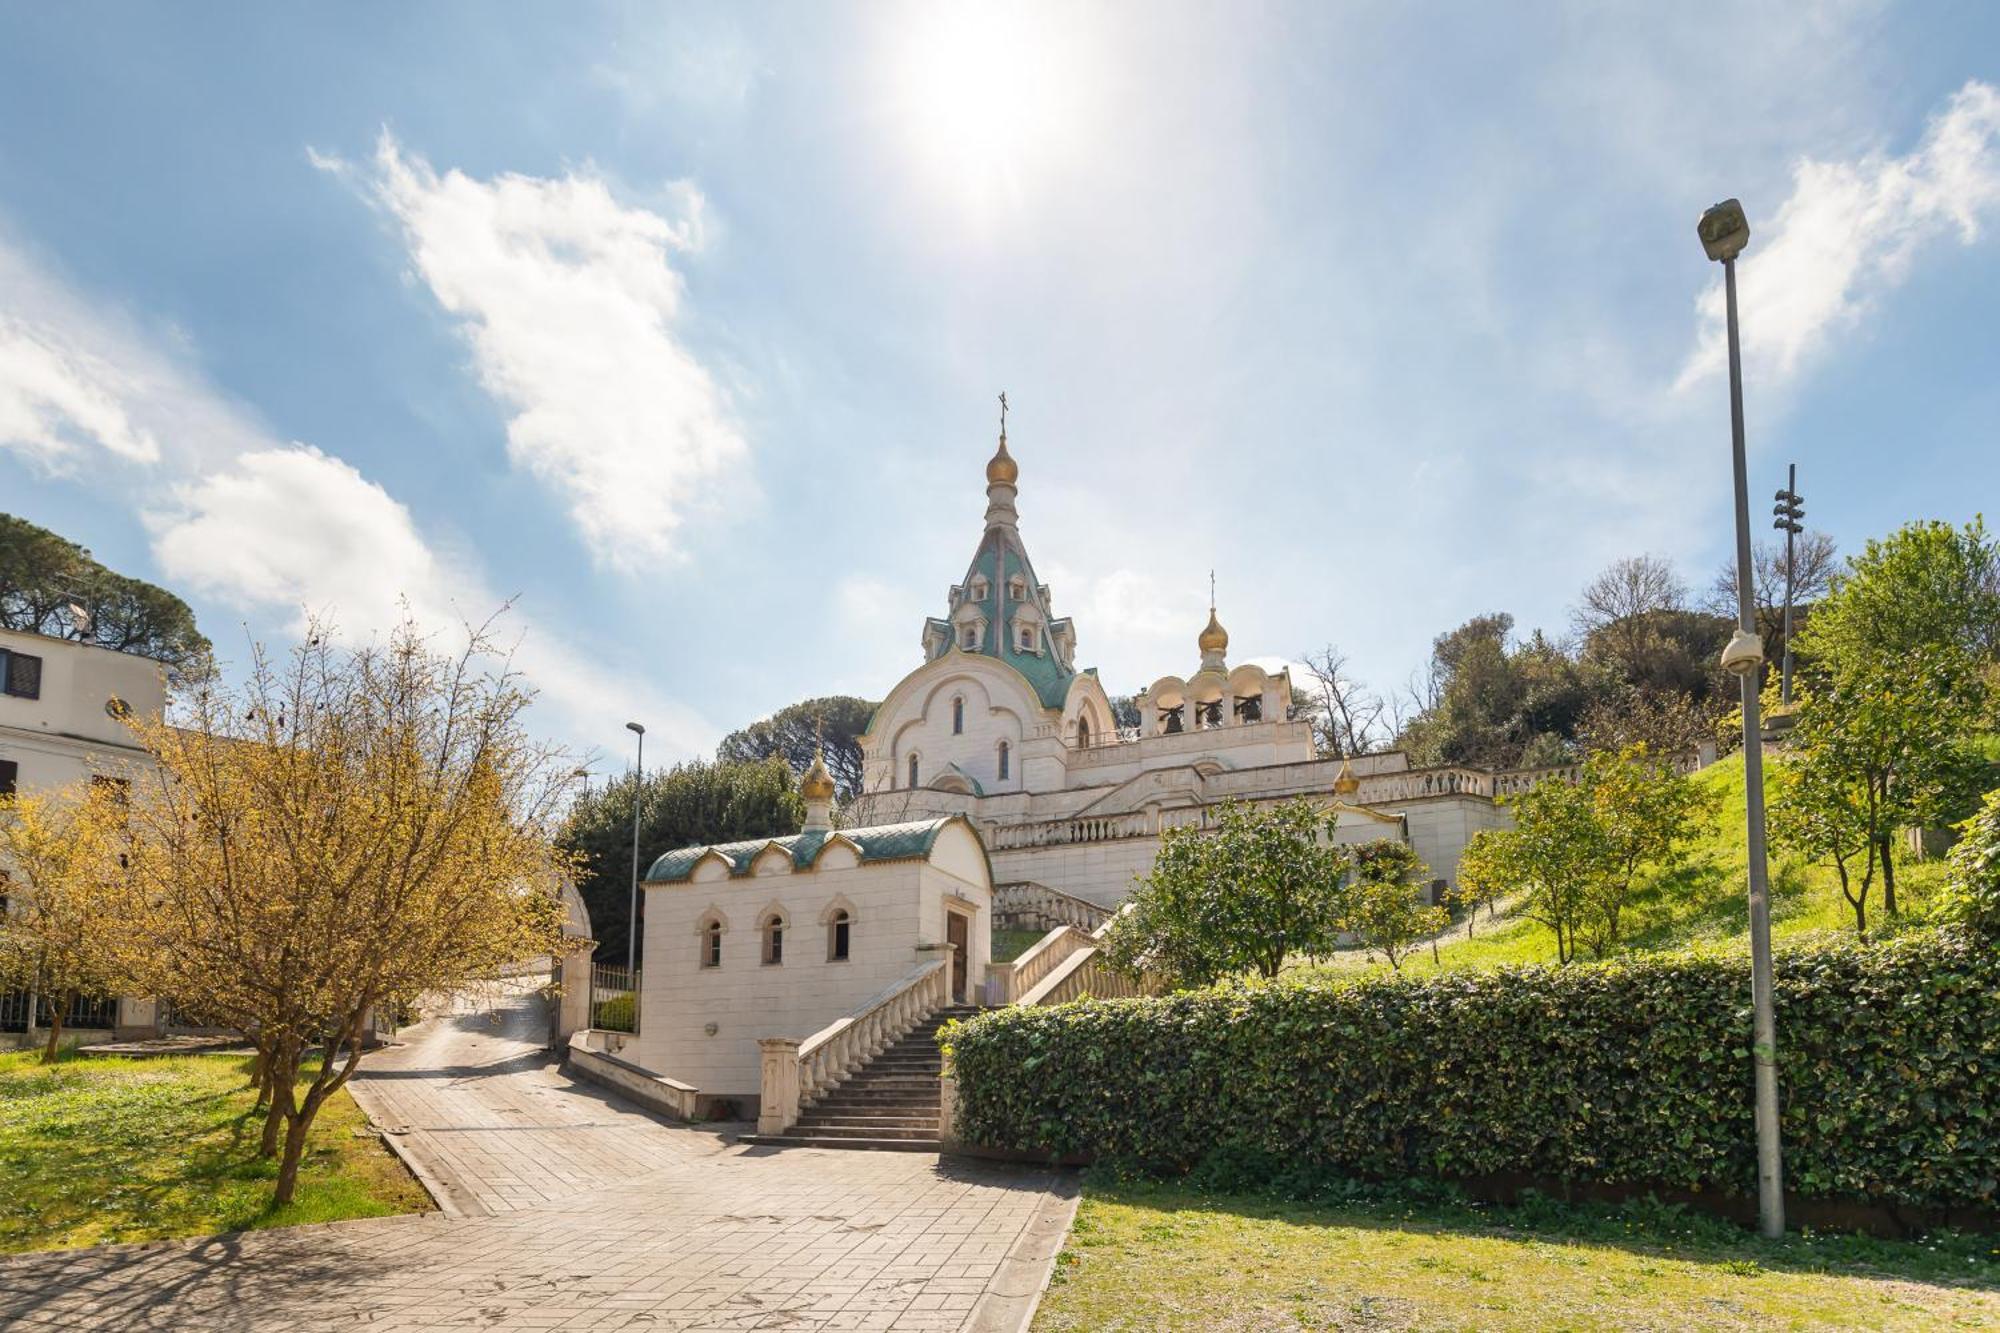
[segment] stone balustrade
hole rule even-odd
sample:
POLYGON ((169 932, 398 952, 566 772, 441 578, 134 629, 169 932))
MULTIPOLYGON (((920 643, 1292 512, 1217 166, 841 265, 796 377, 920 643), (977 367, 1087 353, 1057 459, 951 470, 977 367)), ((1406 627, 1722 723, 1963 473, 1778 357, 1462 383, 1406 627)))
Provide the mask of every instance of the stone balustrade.
POLYGON ((1020 997, 1030 992, 1051 972, 1076 953, 1096 949, 1098 941, 1094 935, 1072 926, 1065 925, 1052 930, 1014 961, 1008 993, 999 999, 1000 1004, 1020 1002, 1020 997))
POLYGON ((1111 917, 1111 909, 1072 894, 1035 882, 1023 881, 995 885, 993 896, 994 925, 1003 929, 1047 931, 1065 925, 1091 931, 1111 917))
POLYGON ((950 1003, 950 945, 930 951, 945 954, 924 964, 847 1015, 801 1041, 793 1038, 760 1039, 761 1081, 758 1133, 779 1135, 797 1122, 800 1112, 894 1042, 950 1003))

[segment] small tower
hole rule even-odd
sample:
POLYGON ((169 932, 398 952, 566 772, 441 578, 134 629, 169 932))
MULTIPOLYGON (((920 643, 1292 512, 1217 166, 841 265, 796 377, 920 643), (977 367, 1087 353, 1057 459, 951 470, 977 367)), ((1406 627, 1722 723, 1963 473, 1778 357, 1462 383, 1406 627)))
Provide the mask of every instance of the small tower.
POLYGON ((806 833, 827 832, 832 828, 831 820, 835 790, 835 784, 824 762, 823 747, 816 746, 814 762, 800 782, 800 794, 807 809, 802 831, 806 833))
POLYGON ((987 491, 989 503, 985 518, 987 527, 1013 528, 1019 522, 1015 504, 1019 471, 1017 463, 1008 452, 1006 429, 1007 396, 1003 392, 1000 396, 1000 427, 997 451, 986 466, 987 491))

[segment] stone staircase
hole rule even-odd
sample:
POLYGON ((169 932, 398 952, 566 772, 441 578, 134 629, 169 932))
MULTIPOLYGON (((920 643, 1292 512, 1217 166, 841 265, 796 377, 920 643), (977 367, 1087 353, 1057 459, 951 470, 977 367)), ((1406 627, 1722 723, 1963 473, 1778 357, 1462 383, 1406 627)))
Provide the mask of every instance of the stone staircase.
POLYGON ((888 1047, 801 1113, 799 1121, 782 1134, 744 1136, 743 1143, 780 1146, 932 1152, 939 1149, 939 1077, 942 1059, 934 1037, 943 1023, 979 1012, 976 1007, 958 1006, 938 1011, 888 1047))

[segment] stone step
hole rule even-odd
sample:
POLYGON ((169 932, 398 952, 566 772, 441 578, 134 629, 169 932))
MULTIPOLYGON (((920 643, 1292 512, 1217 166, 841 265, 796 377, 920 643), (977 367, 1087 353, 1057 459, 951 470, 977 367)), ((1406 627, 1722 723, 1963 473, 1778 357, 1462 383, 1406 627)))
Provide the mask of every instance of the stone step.
POLYGON ((894 1136, 904 1131, 920 1131, 932 1137, 937 1136, 940 1127, 938 1116, 922 1117, 808 1116, 801 1118, 792 1128, 798 1132, 850 1133, 855 1131, 880 1132, 894 1136))
POLYGON ((870 1126, 814 1126, 811 1131, 815 1136, 846 1138, 867 1138, 893 1140, 914 1139, 937 1141, 938 1137, 937 1127, 896 1127, 884 1125, 870 1126))
POLYGON ((876 1139, 837 1137, 786 1133, 781 1135, 748 1135, 737 1141, 744 1144, 792 1148, 809 1148, 911 1152, 937 1152, 942 1144, 935 1135, 927 1139, 876 1139))

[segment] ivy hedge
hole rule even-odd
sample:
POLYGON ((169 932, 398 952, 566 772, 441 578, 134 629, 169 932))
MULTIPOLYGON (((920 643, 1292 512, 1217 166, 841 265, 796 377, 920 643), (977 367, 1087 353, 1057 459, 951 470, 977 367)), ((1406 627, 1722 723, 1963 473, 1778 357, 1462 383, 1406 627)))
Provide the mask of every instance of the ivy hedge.
MULTIPOLYGON (((1431 977, 1236 985, 1157 998, 995 1010, 946 1030, 957 1087, 960 1137, 992 1148, 1108 1159, 1163 1174, 1183 1173, 1220 1153, 1366 1177, 1526 1177, 1752 1194, 1755 1183, 1748 959, 1676 955, 1562 968, 1532 967, 1431 977)), ((1779 954, 1776 989, 1787 1188, 1807 1197, 1985 1209, 1995 1204, 2000 1157, 2000 963, 1993 944, 1964 934, 1922 934, 1883 945, 1792 949, 1779 954)))

